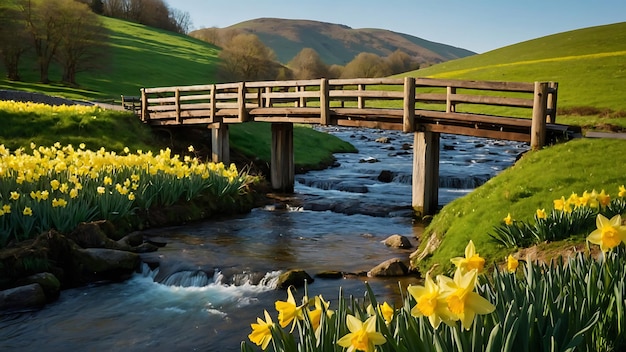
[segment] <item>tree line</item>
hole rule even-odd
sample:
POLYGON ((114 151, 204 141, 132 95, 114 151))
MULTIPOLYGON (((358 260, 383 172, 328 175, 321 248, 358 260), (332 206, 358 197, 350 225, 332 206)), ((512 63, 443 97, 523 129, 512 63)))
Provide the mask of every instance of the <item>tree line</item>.
POLYGON ((106 61, 108 35, 98 14, 119 18, 179 33, 187 33, 191 25, 188 13, 170 8, 161 0, 3 0, 0 4, 0 56, 9 80, 17 81, 21 80, 20 69, 20 62, 26 53, 35 54, 41 83, 50 83, 49 74, 51 65, 56 62, 62 69, 61 82, 75 86, 77 73, 88 70, 101 69, 106 61))
POLYGON ((224 82, 237 81, 275 80, 330 78, 371 78, 382 77, 418 69, 420 65, 417 59, 400 50, 396 50, 385 57, 372 53, 364 52, 359 54, 351 61, 344 66, 334 64, 330 65, 325 64, 317 52, 311 48, 304 48, 290 61, 285 65, 278 62, 275 53, 269 48, 254 34, 244 33, 237 30, 222 30, 218 28, 207 28, 195 34, 198 38, 222 48, 220 55, 220 67, 218 80, 224 82))
MULTIPOLYGON (((9 80, 20 81, 20 61, 27 53, 35 56, 41 83, 50 83, 50 67, 54 62, 62 68, 61 82, 77 86, 76 74, 83 71, 103 69, 107 59, 108 36, 98 14, 124 19, 177 32, 186 32, 191 25, 188 14, 170 8, 161 0, 3 0, 0 4, 0 55, 9 80)), ((221 48, 217 82, 330 78, 382 77, 417 69, 420 65, 416 59, 399 50, 384 57, 371 53, 361 53, 344 66, 325 64, 314 49, 304 48, 287 64, 278 63, 275 53, 255 35, 233 30, 204 29, 202 39, 221 48)))

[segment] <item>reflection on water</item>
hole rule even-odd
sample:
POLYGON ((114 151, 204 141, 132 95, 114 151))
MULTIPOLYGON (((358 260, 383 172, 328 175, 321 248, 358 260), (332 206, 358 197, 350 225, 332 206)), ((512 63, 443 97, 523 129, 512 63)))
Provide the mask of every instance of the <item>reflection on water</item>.
MULTIPOLYGON (((298 203, 282 211, 270 207, 227 219, 190 224, 183 226, 151 230, 145 233, 153 241, 167 243, 159 251, 143 255, 144 262, 161 265, 157 271, 146 271, 123 283, 105 284, 63 291, 59 300, 40 311, 0 316, 0 351, 180 351, 238 351, 240 342, 247 339, 251 324, 266 309, 275 316, 274 301, 287 299, 285 292, 273 289, 272 283, 279 270, 303 269, 313 276, 321 271, 364 272, 385 260, 396 257, 406 259, 411 251, 388 248, 380 242, 393 233, 415 239, 422 231, 402 209, 411 205, 410 180, 412 156, 400 147, 413 141, 411 136, 395 132, 332 130, 355 145, 361 153, 337 155, 340 167, 298 175, 296 190, 298 203), (354 214, 308 210, 317 202, 322 202, 354 214), (392 170, 393 180, 384 183, 377 178, 382 170, 392 170), (374 139, 384 135, 392 137, 391 144, 375 143, 374 139), (362 158, 376 158, 379 163, 360 163, 362 158), (342 183, 342 187, 316 186, 342 183)), ((443 137, 441 177, 471 178, 474 183, 479 175, 492 175, 512 164, 523 145, 471 138, 443 137)), ((335 304, 341 285, 345 296, 363 297, 365 288, 362 275, 338 280, 316 278, 309 286, 309 296, 320 294, 335 304)), ((380 299, 398 303, 398 279, 370 279, 369 282, 380 299)), ((440 190, 440 204, 471 191, 466 188, 448 188, 440 190)), ((409 278, 400 280, 402 287, 418 281, 409 278)), ((445 181, 461 186, 466 181, 445 181)), ((295 299, 300 299, 304 292, 300 288, 295 299)))

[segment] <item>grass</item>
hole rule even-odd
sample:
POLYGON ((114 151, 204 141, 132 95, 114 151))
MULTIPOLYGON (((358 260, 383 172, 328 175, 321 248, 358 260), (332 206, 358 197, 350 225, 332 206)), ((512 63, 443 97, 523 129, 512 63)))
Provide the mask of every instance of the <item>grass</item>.
MULTIPOLYGON (((626 160, 626 141, 617 139, 579 139, 537 151, 529 152, 514 165, 469 194, 446 205, 425 230, 422 238, 426 239, 435 236, 441 240, 440 246, 431 256, 416 264, 424 273, 437 262, 444 269, 451 265, 446 259, 462 254, 466 243, 471 239, 488 262, 501 261, 512 252, 496 244, 487 234, 493 233, 494 226, 501 224, 509 212, 514 220, 532 221, 536 210, 544 208, 548 211, 553 208, 552 200, 575 193, 582 194, 584 190, 591 191, 595 189, 599 192, 603 189, 613 197, 617 196, 618 187, 626 182, 624 175, 626 160)), ((424 240, 418 252, 425 248, 426 240, 424 240)), ((578 237, 571 240, 582 242, 583 238, 578 237)), ((563 245, 572 245, 566 241, 563 245)))
MULTIPOLYGON (((570 114, 572 108, 584 106, 615 111, 626 111, 626 87, 622 83, 626 78, 626 22, 588 28, 552 35, 501 48, 484 54, 451 61, 404 74, 402 76, 426 77, 456 79, 530 82, 535 81, 555 81, 559 83, 558 107, 562 108, 557 115, 557 122, 576 124, 589 128, 593 125, 570 114)), ((623 128, 626 124, 626 116, 621 116, 605 121, 623 128)), ((598 118, 598 114, 592 114, 587 117, 598 118)), ((603 122, 596 127, 607 127, 603 122)))

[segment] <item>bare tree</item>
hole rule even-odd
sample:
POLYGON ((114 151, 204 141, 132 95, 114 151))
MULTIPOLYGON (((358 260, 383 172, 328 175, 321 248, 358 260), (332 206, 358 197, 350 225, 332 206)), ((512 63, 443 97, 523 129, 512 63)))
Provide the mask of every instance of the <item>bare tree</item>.
POLYGON ((175 26, 175 32, 184 34, 188 34, 192 26, 191 18, 189 13, 181 10, 170 8, 169 11, 170 21, 175 26))
MULTIPOLYGON (((40 74, 40 81, 43 83, 49 83, 49 68, 58 47, 62 39, 59 33, 59 20, 60 16, 59 5, 60 0, 21 0, 19 5, 26 22, 26 27, 33 44, 37 58, 40 74)), ((67 0, 75 4, 72 0, 67 0)))
POLYGON ((327 77, 328 73, 328 67, 321 59, 318 53, 313 48, 303 48, 287 65, 294 73, 295 78, 300 79, 311 79, 327 77))
POLYGON ((219 74, 222 81, 250 81, 270 79, 274 79, 277 75, 280 66, 275 60, 275 55, 272 50, 265 46, 256 35, 250 34, 241 34, 234 37, 224 48, 219 55, 221 61, 219 74))
POLYGON ((366 78, 383 77, 391 74, 391 71, 384 59, 373 53, 360 53, 350 62, 346 65, 342 73, 342 78, 366 78))
POLYGON ((98 16, 92 12, 88 6, 80 4, 72 4, 71 1, 61 1, 59 5, 62 13, 59 26, 59 34, 62 39, 55 58, 61 66, 63 70, 62 77, 63 82, 76 85, 76 73, 98 67, 100 63, 104 62, 102 55, 107 51, 104 50, 107 40, 107 36, 103 29, 101 22, 98 16))
POLYGON ((0 4, 0 55, 6 70, 7 79, 14 81, 18 81, 21 79, 19 71, 19 65, 21 57, 29 48, 24 25, 24 21, 21 18, 21 13, 15 7, 14 1, 10 1, 0 4))
POLYGON ((192 36, 196 38, 216 46, 221 46, 222 45, 221 41, 220 28, 214 27, 209 28, 205 28, 192 32, 192 36))

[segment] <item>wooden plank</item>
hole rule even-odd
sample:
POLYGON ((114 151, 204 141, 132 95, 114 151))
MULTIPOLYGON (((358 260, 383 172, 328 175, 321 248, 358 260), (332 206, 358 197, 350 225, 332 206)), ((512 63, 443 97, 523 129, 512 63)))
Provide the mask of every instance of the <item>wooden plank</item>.
POLYGON ((522 127, 530 127, 532 123, 529 119, 506 117, 487 115, 483 115, 463 113, 448 113, 439 111, 421 110, 416 110, 416 118, 419 123, 419 119, 437 119, 462 122, 466 122, 478 124, 504 125, 522 127))
POLYGON ((259 116, 282 116, 289 115, 287 116, 308 115, 313 115, 320 116, 320 108, 312 108, 302 107, 304 108, 296 107, 278 107, 276 108, 254 108, 248 111, 250 115, 259 116))
POLYGON ((302 97, 317 98, 319 97, 319 91, 300 91, 296 92, 272 92, 268 93, 268 92, 263 93, 263 98, 278 99, 290 98, 291 99, 298 99, 302 97))
POLYGON ((398 85, 400 86, 404 84, 403 78, 393 79, 395 78, 356 78, 354 79, 330 79, 327 83, 331 86, 360 85, 358 84, 367 85, 398 85))
POLYGON ((247 87, 252 88, 263 88, 270 87, 268 88, 285 87, 312 86, 319 86, 320 81, 317 79, 310 80, 298 80, 276 81, 271 81, 251 82, 247 82, 247 87))
POLYGON ((442 133, 456 134, 470 136, 487 138, 508 140, 526 142, 530 142, 530 136, 528 133, 512 132, 498 131, 475 128, 440 124, 434 124, 427 123, 423 124, 418 124, 417 128, 426 131, 442 133))
POLYGON ((418 93, 416 94, 415 95, 415 100, 421 102, 428 102, 445 103, 446 101, 447 95, 442 93, 418 93))
POLYGON ((320 124, 321 119, 318 117, 296 117, 292 116, 288 117, 272 116, 253 116, 251 120, 258 122, 275 122, 288 123, 311 124, 320 124))
POLYGON ((377 91, 369 90, 371 91, 363 90, 330 90, 330 98, 340 97, 363 98, 390 99, 402 99, 404 96, 404 92, 400 91, 377 91))
POLYGON ((498 106, 520 107, 525 108, 533 108, 533 100, 531 99, 491 96, 479 95, 457 94, 451 94, 450 99, 452 103, 459 103, 480 104, 498 106))
POLYGON ((482 81, 460 80, 444 79, 422 78, 416 78, 416 87, 450 87, 481 90, 488 90, 532 93, 534 89, 534 84, 525 82, 512 82, 490 81, 482 81))
POLYGON ((535 82, 533 109, 532 116, 531 139, 531 148, 536 150, 542 148, 545 143, 546 133, 546 126, 547 104, 548 99, 547 95, 548 91, 548 82, 535 82))
POLYGON ((369 108, 362 109, 354 108, 342 108, 336 107, 332 109, 332 114, 340 116, 359 116, 367 117, 375 116, 394 117, 403 118, 403 110, 397 109, 391 109, 369 108))
POLYGON ((329 87, 328 80, 323 77, 320 81, 320 93, 319 91, 320 97, 320 121, 321 125, 325 126, 329 124, 331 116, 330 106, 329 87))
POLYGON ((415 79, 412 77, 405 77, 404 82, 403 112, 403 132, 415 132, 415 79))

